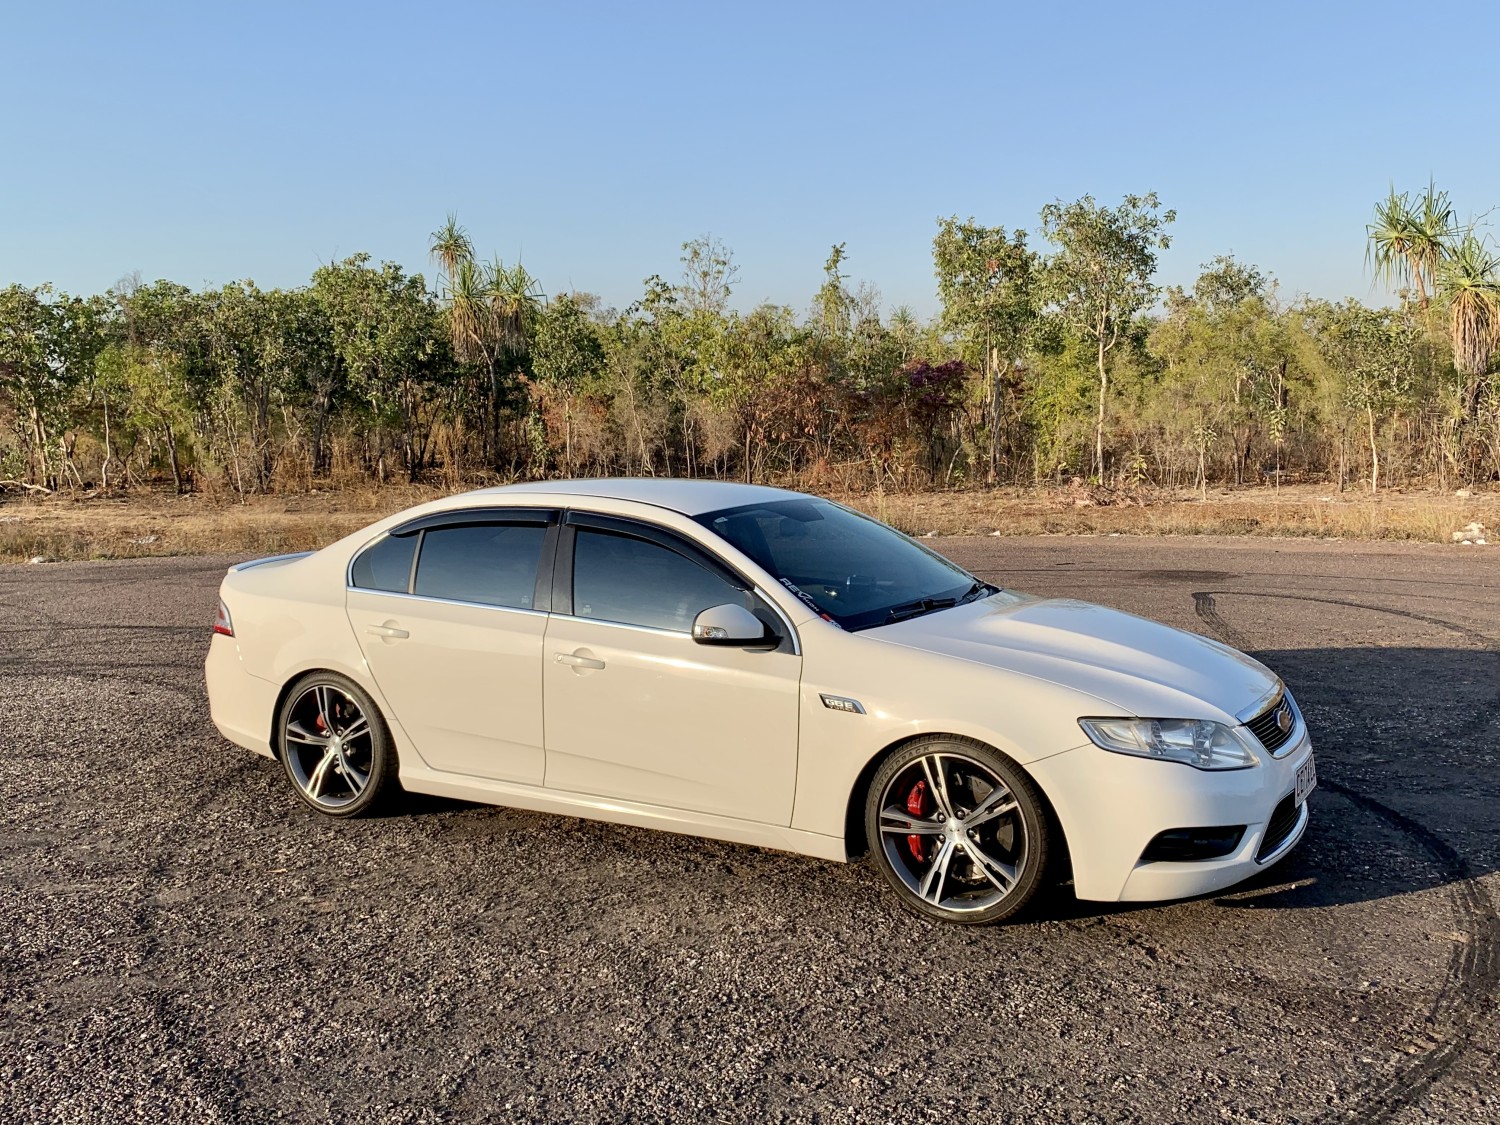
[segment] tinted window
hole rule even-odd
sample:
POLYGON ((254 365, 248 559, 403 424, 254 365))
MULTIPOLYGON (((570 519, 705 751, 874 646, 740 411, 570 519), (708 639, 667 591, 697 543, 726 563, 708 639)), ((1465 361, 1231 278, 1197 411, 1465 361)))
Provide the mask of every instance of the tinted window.
POLYGON ((360 588, 403 593, 407 591, 410 577, 412 559, 416 544, 416 536, 396 537, 388 536, 367 549, 356 560, 351 571, 353 585, 360 588))
POLYGON ((581 528, 576 532, 574 568, 574 614, 581 617, 690 633, 693 620, 703 609, 727 603, 746 604, 745 595, 713 572, 686 557, 657 544, 617 534, 581 528))
POLYGON ((532 608, 542 544, 547 530, 541 525, 484 524, 467 526, 430 528, 423 536, 413 592, 420 595, 515 608, 532 608))
POLYGON ((752 505, 699 516, 699 521, 743 552, 818 610, 846 628, 855 629, 881 624, 923 599, 950 604, 989 591, 959 567, 884 524, 827 501, 816 499, 800 499, 752 505))

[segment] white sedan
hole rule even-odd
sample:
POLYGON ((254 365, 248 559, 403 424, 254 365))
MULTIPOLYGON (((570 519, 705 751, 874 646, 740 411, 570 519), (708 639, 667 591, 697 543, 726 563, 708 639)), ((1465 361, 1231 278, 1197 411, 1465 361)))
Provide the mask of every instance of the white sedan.
POLYGON ((1161 901, 1233 885, 1283 857, 1304 833, 1316 770, 1302 714, 1278 677, 1255 660, 1214 641, 1086 602, 1038 599, 990 585, 889 527, 824 499, 766 487, 684 480, 598 480, 523 484, 454 496, 395 514, 316 553, 259 560, 229 569, 205 669, 213 721, 229 741, 280 761, 298 797, 324 814, 357 816, 401 789, 725 839, 843 862, 868 853, 906 906, 927 916, 964 923, 996 922, 1022 908, 1051 870, 1069 867, 1079 899, 1161 901))

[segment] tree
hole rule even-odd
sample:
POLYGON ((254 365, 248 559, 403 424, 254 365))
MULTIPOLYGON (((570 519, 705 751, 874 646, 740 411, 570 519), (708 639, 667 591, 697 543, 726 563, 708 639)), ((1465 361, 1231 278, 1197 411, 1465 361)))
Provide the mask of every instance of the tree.
POLYGON ((1449 325, 1455 366, 1465 381, 1465 400, 1470 414, 1475 409, 1481 384, 1489 369, 1492 355, 1500 336, 1500 260, 1486 241, 1471 232, 1464 235, 1438 265, 1437 285, 1449 312, 1449 325))
POLYGON ((579 301, 573 295, 565 294, 549 304, 539 317, 531 354, 532 370, 538 381, 563 404, 563 443, 566 468, 570 475, 574 472, 573 410, 575 397, 598 378, 606 364, 606 353, 599 329, 588 317, 579 301))
POLYGON ((256 491, 268 491, 275 464, 271 430, 272 400, 281 389, 280 380, 286 367, 268 362, 276 348, 267 297, 251 281, 225 286, 214 298, 209 313, 210 357, 227 400, 222 411, 226 449, 232 461, 237 488, 244 492, 239 470, 240 458, 237 425, 231 418, 233 400, 237 398, 249 424, 250 464, 254 474, 253 485, 256 491))
POLYGON ((429 236, 430 257, 441 267, 441 279, 446 281, 451 291, 455 278, 462 263, 472 261, 474 256, 473 245, 465 229, 457 223, 456 213, 449 213, 443 226, 429 236))
POLYGON ((87 299, 54 294, 48 284, 33 289, 14 284, 0 291, 0 387, 15 405, 20 436, 26 451, 30 483, 45 489, 56 489, 70 471, 78 484, 72 461, 72 445, 62 437, 69 420, 70 401, 92 374, 94 362, 105 341, 103 332, 108 303, 100 298, 87 299))
POLYGON ((1149 338, 1151 354, 1167 364, 1155 402, 1162 430, 1178 442, 1187 438, 1198 460, 1198 487, 1206 495, 1208 451, 1224 436, 1229 435, 1235 483, 1245 483, 1254 437, 1262 429, 1268 432, 1279 456, 1287 420, 1289 352, 1280 315, 1270 294, 1271 283, 1259 269, 1221 255, 1205 265, 1190 294, 1177 287, 1167 290, 1165 315, 1153 323, 1149 338))
POLYGON ((124 401, 124 421, 127 428, 146 438, 148 451, 154 449, 159 440, 172 475, 174 491, 181 493, 186 489, 180 448, 185 432, 191 429, 193 404, 189 401, 186 361, 179 353, 166 349, 125 342, 108 346, 98 359, 98 375, 104 394, 118 394, 124 401))
POLYGON ((332 327, 325 309, 309 289, 274 290, 266 295, 268 332, 263 362, 284 395, 296 405, 310 432, 308 438, 310 476, 326 474, 331 467, 328 437, 332 416, 341 399, 346 384, 345 373, 334 348, 332 327))
POLYGON ((842 267, 847 258, 844 242, 833 246, 824 267, 824 282, 814 297, 813 308, 820 332, 827 338, 839 340, 847 339, 851 331, 854 300, 847 287, 842 267))
POLYGON ((1446 192, 1438 192, 1431 180, 1422 198, 1414 200, 1407 193, 1397 194, 1392 186, 1386 199, 1376 205, 1374 221, 1367 226, 1366 264, 1373 263, 1376 278, 1408 289, 1416 287, 1419 308, 1425 316, 1429 304, 1428 293, 1434 284, 1437 270, 1457 232, 1453 211, 1446 192))
POLYGON ((1024 230, 1008 235, 1003 227, 984 227, 971 218, 961 222, 955 216, 940 220, 932 249, 943 309, 941 322, 945 330, 956 334, 983 357, 985 416, 988 439, 987 478, 992 484, 997 478, 1001 458, 1002 368, 1008 372, 1022 353, 1037 317, 1037 254, 1027 248, 1024 230))
POLYGON ((312 289, 329 322, 333 346, 352 389, 364 399, 378 420, 394 422, 398 428, 402 460, 410 480, 417 480, 426 465, 435 405, 433 393, 452 377, 447 350, 433 305, 421 275, 407 275, 399 264, 388 262, 372 268, 365 253, 316 270, 312 289))
POLYGON ((1067 205, 1057 201, 1042 208, 1043 233, 1057 249, 1047 260, 1042 273, 1044 301, 1074 330, 1095 348, 1098 394, 1094 449, 1094 470, 1101 482, 1105 476, 1104 435, 1109 384, 1108 356, 1118 343, 1125 326, 1155 299, 1158 291, 1153 283, 1158 251, 1171 245, 1164 229, 1176 219, 1175 210, 1162 211, 1155 192, 1143 196, 1127 195, 1118 208, 1101 207, 1089 195, 1067 205))
POLYGON ((683 283, 680 287, 684 305, 690 315, 704 313, 722 317, 727 310, 728 301, 740 270, 733 260, 733 252, 720 240, 709 233, 682 244, 683 283))
POLYGON ((1416 378, 1424 366, 1422 331, 1405 310, 1371 309, 1352 301, 1336 304, 1310 301, 1301 313, 1329 366, 1323 389, 1331 407, 1353 412, 1361 421, 1370 457, 1370 491, 1378 491, 1381 478, 1379 431, 1391 413, 1410 400, 1416 378))

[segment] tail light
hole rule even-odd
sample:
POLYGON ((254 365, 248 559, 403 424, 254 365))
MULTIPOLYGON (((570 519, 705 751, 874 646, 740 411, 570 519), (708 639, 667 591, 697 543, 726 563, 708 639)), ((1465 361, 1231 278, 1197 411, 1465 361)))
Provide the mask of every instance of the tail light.
POLYGON ((224 602, 221 598, 218 603, 217 611, 213 626, 213 633, 233 637, 234 633, 230 613, 224 602))

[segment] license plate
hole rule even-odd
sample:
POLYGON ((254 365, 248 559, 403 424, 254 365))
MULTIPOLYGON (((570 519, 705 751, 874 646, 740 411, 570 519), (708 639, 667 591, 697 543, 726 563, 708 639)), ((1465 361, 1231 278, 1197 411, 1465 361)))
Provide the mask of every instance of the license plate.
POLYGON ((1302 805, 1308 796, 1315 788, 1317 784, 1317 776, 1315 759, 1310 755, 1306 762, 1297 768, 1294 797, 1294 804, 1298 806, 1302 805))

